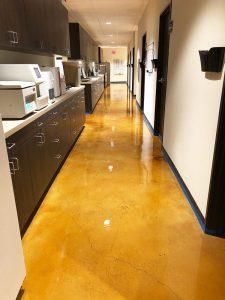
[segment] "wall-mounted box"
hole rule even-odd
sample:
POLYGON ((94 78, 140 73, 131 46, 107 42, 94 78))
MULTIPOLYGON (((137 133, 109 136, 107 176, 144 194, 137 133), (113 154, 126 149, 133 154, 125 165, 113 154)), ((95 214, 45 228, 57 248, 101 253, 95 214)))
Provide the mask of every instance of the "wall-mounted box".
POLYGON ((201 68, 203 72, 221 72, 223 67, 224 59, 225 47, 213 47, 215 48, 211 48, 209 51, 203 50, 205 51, 199 51, 201 63, 201 68))

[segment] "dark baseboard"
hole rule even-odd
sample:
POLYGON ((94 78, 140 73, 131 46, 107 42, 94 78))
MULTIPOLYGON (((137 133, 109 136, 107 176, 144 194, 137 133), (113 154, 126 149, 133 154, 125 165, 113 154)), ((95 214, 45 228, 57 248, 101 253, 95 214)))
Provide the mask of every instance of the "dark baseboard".
POLYGON ((206 227, 205 223, 205 219, 198 207, 194 199, 185 183, 182 178, 173 162, 166 151, 164 147, 162 147, 162 151, 165 159, 169 165, 177 180, 183 192, 191 207, 195 214, 200 225, 202 229, 205 233, 208 233, 206 227))
POLYGON ((154 129, 149 121, 144 113, 143 114, 145 123, 148 128, 155 137, 156 135, 155 130, 154 129))
POLYGON ((140 105, 138 101, 136 99, 136 104, 141 113, 143 114, 143 112, 140 105))
POLYGON ((53 176, 45 191, 42 196, 37 205, 31 216, 30 216, 23 229, 21 232, 21 236, 22 238, 25 234, 32 221, 40 207, 48 192, 54 181, 61 169, 69 155, 72 150, 77 142, 85 127, 86 126, 83 126, 80 131, 74 142, 67 153, 65 157, 61 163, 57 170, 53 176))
POLYGON ((153 127, 142 110, 140 105, 136 99, 136 104, 138 108, 143 115, 144 119, 146 125, 150 131, 154 136, 157 136, 153 127))

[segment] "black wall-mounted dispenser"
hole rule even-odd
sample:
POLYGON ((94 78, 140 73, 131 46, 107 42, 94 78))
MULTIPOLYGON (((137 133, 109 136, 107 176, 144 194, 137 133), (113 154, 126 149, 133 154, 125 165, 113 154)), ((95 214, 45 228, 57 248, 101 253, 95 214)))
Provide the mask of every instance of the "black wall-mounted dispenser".
POLYGON ((152 63, 153 69, 157 69, 158 67, 158 59, 152 59, 152 63))
POLYGON ((225 47, 216 47, 212 48, 208 51, 199 51, 201 63, 201 67, 203 72, 218 72, 218 73, 222 71, 224 61, 225 47))

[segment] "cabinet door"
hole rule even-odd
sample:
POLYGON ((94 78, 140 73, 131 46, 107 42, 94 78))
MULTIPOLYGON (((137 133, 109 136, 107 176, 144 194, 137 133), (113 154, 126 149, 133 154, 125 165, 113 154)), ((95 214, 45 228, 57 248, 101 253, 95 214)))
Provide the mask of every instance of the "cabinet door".
POLYGON ((50 175, 48 176, 52 177, 58 168, 63 159, 63 155, 61 152, 61 142, 62 144, 60 129, 61 126, 60 121, 60 116, 59 116, 48 122, 45 128, 46 132, 46 142, 48 150, 48 171, 50 175))
MULTIPOLYGON (((16 204, 18 215, 19 223, 21 231, 23 230, 29 218, 32 214, 35 208, 35 204, 31 178, 30 167, 28 159, 28 142, 24 143, 24 144, 14 148, 8 152, 9 158, 10 168, 11 172, 16 204)), ((10 148, 13 146, 8 144, 7 146, 10 148)))
POLYGON ((70 117, 68 109, 67 108, 62 111, 60 117, 61 118, 60 123, 60 138, 61 142, 60 147, 61 147, 60 152, 62 153, 63 157, 63 159, 69 150, 70 146, 70 117))
POLYGON ((37 204, 41 198, 50 181, 50 176, 48 162, 49 164, 48 154, 48 150, 46 140, 46 136, 45 129, 41 129, 33 134, 29 141, 28 146, 28 157, 30 168, 31 177, 33 186, 34 198, 35 204, 37 204))
POLYGON ((6 27, 6 41, 7 45, 14 47, 17 47, 21 48, 26 49, 28 45, 28 40, 26 24, 25 19, 25 13, 23 0, 1 0, 1 9, 3 9, 3 13, 5 14, 5 18, 4 22, 3 27, 6 27))
POLYGON ((76 102, 75 95, 73 99, 70 103, 70 108, 69 112, 70 116, 70 130, 71 140, 71 144, 73 144, 78 134, 77 127, 77 117, 76 112, 77 108, 76 106, 76 102))
POLYGON ((30 48, 39 51, 47 51, 47 46, 46 21, 46 17, 44 8, 45 8, 44 4, 45 0, 24 0, 24 5, 26 20, 27 32, 28 30, 29 46, 30 48))
POLYGON ((69 32, 68 13, 67 9, 60 3, 59 7, 58 8, 58 16, 59 21, 58 26, 58 36, 59 38, 57 48, 57 54, 65 55, 66 56, 70 56, 70 45, 69 32))

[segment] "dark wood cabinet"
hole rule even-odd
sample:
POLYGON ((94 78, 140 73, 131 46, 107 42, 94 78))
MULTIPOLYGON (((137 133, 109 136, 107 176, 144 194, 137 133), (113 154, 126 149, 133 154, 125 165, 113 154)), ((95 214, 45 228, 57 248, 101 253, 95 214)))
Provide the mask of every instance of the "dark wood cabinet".
POLYGON ((23 2, 23 0, 1 0, 0 7, 1 12, 0 17, 1 36, 0 41, 3 46, 13 48, 26 48, 28 43, 27 40, 27 30, 25 20, 25 12, 23 2))
POLYGON ((28 153, 29 141, 28 141, 20 145, 16 143, 7 143, 8 150, 9 156, 9 161, 12 178, 13 185, 19 222, 20 227, 21 231, 24 227, 35 207, 35 200, 33 192, 32 185, 31 175, 28 158, 28 153))
POLYGON ((67 100, 60 104, 49 112, 42 116, 13 135, 6 140, 8 149, 8 153, 17 208, 19 221, 21 232, 23 232, 30 218, 35 210, 47 188, 49 187, 52 179, 62 164, 67 154, 76 140, 84 125, 85 119, 84 96, 84 91, 81 90, 67 100))
POLYGON ((0 0, 0 47, 5 49, 6 48, 10 50, 16 49, 18 50, 39 52, 53 54, 59 54, 68 56, 70 55, 69 34, 68 13, 66 9, 63 5, 60 0, 7 0, 0 0))
POLYGON ((104 77, 102 74, 102 76, 98 78, 99 79, 90 83, 83 83, 84 86, 85 84, 85 102, 86 112, 88 113, 92 113, 94 110, 101 96, 104 91, 104 77))
POLYGON ((69 26, 70 45, 71 53, 71 59, 82 59, 88 61, 93 61, 98 62, 98 47, 96 43, 85 30, 81 27, 79 23, 70 23, 69 26))
POLYGON ((34 50, 41 51, 48 51, 48 38, 47 31, 43 29, 42 23, 46 18, 45 4, 46 0, 24 0, 24 5, 26 21, 27 30, 28 34, 29 48, 34 50), (39 21, 42 20, 41 22, 39 21))
POLYGON ((30 174, 32 182, 33 192, 35 205, 39 203, 38 202, 45 190, 50 178, 49 174, 48 165, 49 165, 48 152, 46 141, 46 133, 45 128, 43 128, 39 130, 35 132, 34 132, 29 140, 28 147, 28 157, 29 165, 31 166, 30 170, 30 174))

